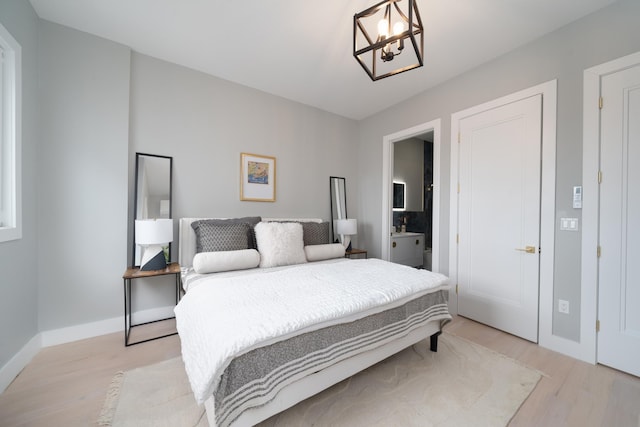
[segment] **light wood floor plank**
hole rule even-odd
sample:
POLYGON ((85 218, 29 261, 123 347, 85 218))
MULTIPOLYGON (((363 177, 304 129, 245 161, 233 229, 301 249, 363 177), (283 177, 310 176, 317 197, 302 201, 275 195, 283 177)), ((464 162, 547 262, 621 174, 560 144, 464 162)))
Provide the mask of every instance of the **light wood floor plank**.
MULTIPOLYGON (((113 376, 119 371, 125 371, 181 355, 178 335, 124 348, 123 333, 108 335, 43 349, 0 396, 0 426, 95 426, 113 376)), ((581 427, 598 426, 640 427, 640 379, 600 365, 594 366, 559 354, 505 333, 461 317, 456 317, 446 328, 447 332, 477 343, 540 371, 544 375, 536 388, 511 421, 510 426, 577 426, 581 427)), ((150 327, 148 333, 163 333, 174 326, 158 324, 150 327)), ((145 335, 137 331, 139 339, 145 335)))

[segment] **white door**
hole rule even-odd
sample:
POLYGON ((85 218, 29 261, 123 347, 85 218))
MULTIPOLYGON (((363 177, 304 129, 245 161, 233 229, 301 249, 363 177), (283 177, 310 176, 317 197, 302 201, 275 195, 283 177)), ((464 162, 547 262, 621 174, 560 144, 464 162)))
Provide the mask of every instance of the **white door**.
POLYGON ((537 343, 538 328, 541 154, 541 94, 490 109, 460 120, 458 220, 458 312, 462 315, 537 343))
POLYGON ((603 77, 601 83, 603 106, 601 113, 601 163, 602 181, 600 185, 600 248, 598 282, 600 331, 598 335, 598 362, 640 376, 640 186, 640 95, 640 65, 603 77))

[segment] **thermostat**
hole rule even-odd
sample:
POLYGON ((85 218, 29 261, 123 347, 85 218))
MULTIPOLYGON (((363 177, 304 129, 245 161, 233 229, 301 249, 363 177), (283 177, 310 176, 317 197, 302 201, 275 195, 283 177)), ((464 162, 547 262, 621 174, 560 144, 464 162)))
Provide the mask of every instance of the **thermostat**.
POLYGON ((582 207, 582 186, 574 186, 573 189, 573 208, 576 209, 581 209, 582 207))

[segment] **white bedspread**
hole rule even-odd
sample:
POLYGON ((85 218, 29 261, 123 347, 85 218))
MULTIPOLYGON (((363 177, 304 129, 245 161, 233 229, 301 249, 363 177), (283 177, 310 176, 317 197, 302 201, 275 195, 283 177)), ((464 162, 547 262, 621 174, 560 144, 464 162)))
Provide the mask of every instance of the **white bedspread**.
POLYGON ((197 401, 201 404, 212 395, 224 370, 233 358, 254 348, 285 339, 297 334, 356 319, 391 308, 426 293, 448 288, 446 276, 374 259, 365 259, 325 264, 303 264, 284 270, 266 272, 262 269, 252 270, 245 275, 219 278, 214 274, 189 291, 175 308, 177 327, 182 342, 182 354, 188 376, 197 401))

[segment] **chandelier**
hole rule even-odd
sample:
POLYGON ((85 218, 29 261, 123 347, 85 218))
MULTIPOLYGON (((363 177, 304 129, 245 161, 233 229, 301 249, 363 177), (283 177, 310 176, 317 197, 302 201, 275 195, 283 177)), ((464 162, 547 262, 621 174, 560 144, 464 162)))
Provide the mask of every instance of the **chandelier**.
POLYGON ((361 12, 354 15, 353 55, 370 77, 374 81, 423 66, 424 40, 423 26, 415 0, 385 0, 361 12))

